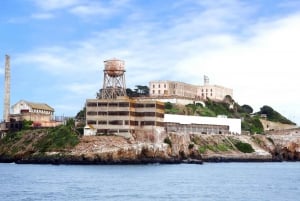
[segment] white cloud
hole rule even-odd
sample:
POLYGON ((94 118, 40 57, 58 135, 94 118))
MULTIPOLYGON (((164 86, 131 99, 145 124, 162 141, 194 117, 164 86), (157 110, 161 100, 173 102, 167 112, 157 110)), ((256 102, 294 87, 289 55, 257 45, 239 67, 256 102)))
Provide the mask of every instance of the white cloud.
POLYGON ((33 0, 34 3, 39 7, 44 10, 53 10, 67 8, 78 4, 83 1, 77 0, 33 0))
POLYGON ((85 95, 82 97, 86 97, 91 94, 91 91, 97 92, 97 90, 99 90, 100 85, 96 83, 91 84, 83 83, 72 83, 67 85, 66 85, 63 87, 72 93, 73 93, 77 95, 85 95))
MULTIPOLYGON (((264 104, 268 104, 293 116, 293 110, 285 110, 285 105, 297 104, 295 100, 300 100, 300 94, 295 93, 300 84, 297 78, 297 70, 300 65, 297 53, 299 52, 300 15, 293 15, 275 19, 267 19, 254 21, 249 19, 257 8, 234 1, 216 1, 212 5, 211 1, 201 1, 204 11, 195 10, 181 16, 172 17, 166 22, 158 17, 155 21, 145 21, 145 14, 138 10, 129 17, 127 23, 120 27, 113 29, 102 30, 95 32, 88 39, 76 42, 66 47, 50 47, 38 49, 19 56, 19 63, 33 64, 37 67, 57 76, 67 77, 65 89, 69 91, 67 95, 88 96, 88 94, 94 95, 98 89, 95 83, 101 83, 102 79, 103 60, 115 57, 125 60, 126 64, 126 79, 128 88, 138 84, 147 84, 148 81, 162 79, 182 81, 201 85, 204 74, 208 75, 212 83, 232 87, 234 91, 234 98, 241 104, 250 104, 257 109, 264 104)), ((94 9, 88 6, 92 4, 80 4, 76 1, 67 1, 64 7, 79 15, 99 14, 105 11, 97 5, 94 9)), ((53 1, 51 6, 54 10, 57 1, 53 1)))
POLYGON ((31 18, 36 19, 44 20, 45 19, 51 19, 55 17, 52 13, 34 13, 36 14, 32 14, 31 17, 31 18))

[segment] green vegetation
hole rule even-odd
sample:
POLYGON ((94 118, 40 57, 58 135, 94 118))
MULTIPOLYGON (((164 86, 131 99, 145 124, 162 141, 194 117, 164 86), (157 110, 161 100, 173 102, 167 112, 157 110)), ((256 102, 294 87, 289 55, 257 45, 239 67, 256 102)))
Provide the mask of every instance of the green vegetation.
POLYGON ((262 134, 264 133, 264 129, 262 124, 257 116, 251 117, 248 115, 247 114, 244 118, 243 122, 242 120, 242 124, 241 126, 242 130, 247 131, 248 131, 252 134, 256 133, 258 134, 262 134))
POLYGON ((62 151, 67 148, 71 148, 78 144, 79 143, 79 139, 78 135, 74 133, 70 126, 66 125, 68 126, 59 126, 55 128, 49 129, 47 133, 44 137, 34 144, 34 147, 38 149, 40 152, 55 151, 62 151))
POLYGON ((291 121, 286 118, 269 106, 265 105, 266 106, 263 106, 257 114, 262 115, 266 115, 267 119, 267 120, 271 121, 278 122, 286 124, 296 125, 295 123, 291 121))
POLYGON ((28 129, 32 127, 33 123, 33 121, 23 120, 23 124, 22 129, 28 129))
POLYGON ((268 106, 263 106, 259 112, 253 114, 253 108, 246 104, 241 106, 233 100, 230 96, 226 96, 222 102, 217 102, 210 100, 205 101, 205 106, 199 103, 193 104, 181 105, 173 104, 169 102, 165 103, 165 114, 182 114, 189 115, 204 116, 215 117, 219 115, 225 115, 230 118, 242 118, 242 124, 241 126, 243 131, 247 131, 252 134, 264 134, 264 129, 262 124, 260 120, 262 114, 266 115, 268 120, 278 122, 289 124, 295 124, 268 106))
POLYGON ((251 153, 255 151, 250 144, 239 141, 235 142, 234 144, 238 150, 244 153, 251 153))
POLYGON ((199 146, 198 150, 200 154, 204 154, 206 152, 207 148, 206 146, 199 146))
POLYGON ((22 131, 8 133, 7 135, 0 140, 0 156, 21 157, 27 157, 35 153, 40 153, 56 151, 63 151, 69 149, 73 147, 79 143, 79 137, 72 126, 73 124, 70 119, 68 125, 64 126, 64 125, 53 128, 45 129, 47 128, 29 128, 21 130, 22 131))
POLYGON ((126 89, 126 93, 128 97, 134 97, 149 96, 149 88, 150 87, 141 85, 137 85, 136 84, 135 89, 131 90, 133 89, 128 88, 126 89))
POLYGON ((188 149, 193 149, 194 148, 194 144, 189 144, 188 149))
POLYGON ((168 144, 171 148, 172 146, 172 142, 170 138, 168 137, 167 136, 164 140, 164 143, 168 144))
POLYGON ((204 153, 208 150, 209 150, 213 152, 225 152, 230 150, 234 150, 234 149, 230 144, 224 143, 221 143, 217 144, 212 144, 200 145, 198 148, 199 153, 203 154, 204 153))

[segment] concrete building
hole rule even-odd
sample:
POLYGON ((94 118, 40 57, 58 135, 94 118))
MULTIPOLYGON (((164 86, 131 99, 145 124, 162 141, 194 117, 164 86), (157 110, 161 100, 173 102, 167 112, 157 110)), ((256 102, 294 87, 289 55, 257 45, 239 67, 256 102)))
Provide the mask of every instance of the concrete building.
POLYGON ((56 123, 52 121, 54 112, 54 109, 48 105, 44 103, 36 103, 23 100, 21 100, 12 106, 11 109, 12 113, 10 114, 10 118, 17 122, 25 120, 32 121, 35 123, 33 124, 43 127, 51 127, 56 126, 56 123))
POLYGON ((181 115, 165 114, 164 121, 167 132, 176 132, 186 134, 190 133, 211 134, 241 134, 241 119, 226 118, 222 116, 223 117, 211 117, 193 116, 181 115))
POLYGON ((211 85, 207 84, 209 85, 200 86, 198 87, 197 92, 197 97, 200 97, 200 99, 205 100, 209 98, 209 99, 219 101, 225 100, 223 99, 228 95, 232 97, 233 95, 233 90, 222 86, 215 85, 211 85))
POLYGON ((125 76, 125 62, 117 59, 113 59, 104 61, 105 66, 104 71, 104 77, 103 86, 97 99, 87 99, 86 104, 86 124, 88 127, 84 130, 84 135, 92 135, 88 126, 96 129, 96 134, 113 134, 130 137, 138 130, 164 130, 164 125, 163 121, 164 115, 164 103, 155 100, 143 99, 131 99, 126 95, 125 76))
POLYGON ((173 97, 190 99, 197 100, 205 100, 209 98, 209 99, 217 101, 221 101, 224 100, 225 96, 228 95, 233 96, 233 91, 232 89, 217 85, 210 85, 209 82, 207 75, 204 78, 204 85, 196 85, 188 84, 183 82, 169 81, 151 81, 149 84, 150 93, 150 97, 152 97, 163 98, 161 97, 168 98, 173 97))
POLYGON ((119 98, 109 100, 105 99, 88 99, 86 103, 86 124, 91 126, 97 130, 97 134, 114 134, 126 136, 129 134, 135 133, 135 129, 151 129, 159 127, 163 130, 164 122, 163 124, 164 114, 164 104, 158 101, 155 101, 143 99, 131 99, 127 97, 117 97, 119 98))

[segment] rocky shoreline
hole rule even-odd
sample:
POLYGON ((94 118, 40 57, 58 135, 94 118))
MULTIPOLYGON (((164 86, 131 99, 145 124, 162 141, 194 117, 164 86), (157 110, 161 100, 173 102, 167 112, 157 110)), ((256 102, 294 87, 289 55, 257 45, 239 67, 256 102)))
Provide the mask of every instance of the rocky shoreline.
POLYGON ((157 139, 147 136, 143 138, 129 139, 119 136, 85 136, 81 137, 78 144, 73 147, 57 150, 45 151, 35 148, 39 137, 45 135, 40 131, 40 136, 33 135, 33 133, 24 134, 20 139, 0 143, 0 163, 6 163, 29 164, 67 164, 71 165, 75 164, 86 165, 114 165, 151 164, 155 163, 164 164, 179 164, 183 163, 190 164, 200 164, 208 162, 270 162, 293 161, 300 161, 300 135, 297 133, 293 133, 281 135, 214 135, 196 134, 184 135, 176 133, 170 133, 157 139), (243 145, 248 145, 254 149, 250 152, 238 148, 239 143, 243 145))

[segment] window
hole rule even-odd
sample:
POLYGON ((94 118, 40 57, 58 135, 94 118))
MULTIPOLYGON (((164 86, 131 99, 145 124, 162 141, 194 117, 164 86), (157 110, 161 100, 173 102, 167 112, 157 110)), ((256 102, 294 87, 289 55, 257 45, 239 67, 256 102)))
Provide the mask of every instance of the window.
POLYGON ((155 108, 155 104, 145 104, 145 107, 148 108, 155 108))
POLYGON ((100 103, 99 101, 98 106, 101 107, 107 107, 107 103, 100 103))
POLYGON ((95 102, 88 102, 87 105, 87 107, 97 107, 97 103, 95 102))
POLYGON ((164 84, 164 88, 166 88, 166 84, 164 84))
POLYGON ((155 94, 155 90, 154 91, 153 89, 152 94, 155 94))
POLYGON ((119 105, 119 107, 129 107, 129 103, 127 102, 120 102, 119 105))
POLYGON ((153 88, 155 88, 155 85, 153 83, 153 88))
POLYGON ((109 106, 112 107, 118 107, 118 103, 109 103, 109 106))
POLYGON ((160 90, 158 90, 158 94, 160 94, 160 90))
POLYGON ((88 113, 87 111, 87 115, 94 115, 92 116, 97 115, 97 112, 93 111, 89 111, 88 113))
POLYGON ((159 83, 158 88, 160 88, 160 84, 159 83))
POLYGON ((98 115, 101 116, 106 116, 107 114, 107 112, 98 112, 98 115))

